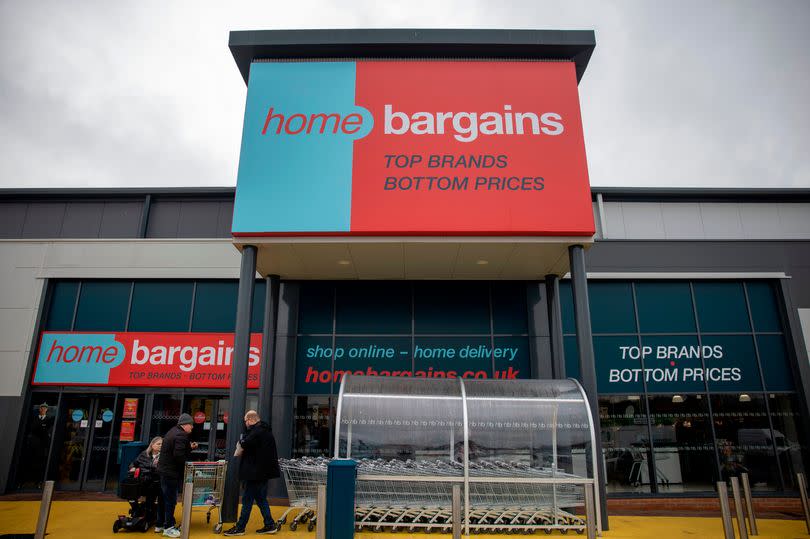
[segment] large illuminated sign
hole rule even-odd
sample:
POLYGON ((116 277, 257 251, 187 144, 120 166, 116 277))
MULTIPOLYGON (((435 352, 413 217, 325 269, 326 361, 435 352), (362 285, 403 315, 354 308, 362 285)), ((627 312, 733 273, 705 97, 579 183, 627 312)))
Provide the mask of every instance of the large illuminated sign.
POLYGON ((235 236, 320 234, 333 235, 504 235, 593 236, 594 226, 574 63, 570 62, 361 61, 353 62, 258 62, 251 64, 232 231, 235 236))

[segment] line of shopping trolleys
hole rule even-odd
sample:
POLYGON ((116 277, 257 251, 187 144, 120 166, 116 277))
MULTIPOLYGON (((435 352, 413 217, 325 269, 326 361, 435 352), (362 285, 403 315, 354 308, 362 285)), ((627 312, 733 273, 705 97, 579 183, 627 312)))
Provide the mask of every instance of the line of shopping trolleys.
MULTIPOLYGON (((584 485, 574 482, 581 477, 549 468, 534 468, 522 463, 498 461, 485 461, 469 463, 469 527, 472 532, 515 532, 530 533, 540 530, 551 533, 555 528, 566 534, 570 529, 583 534, 586 520, 573 512, 581 513, 584 506, 584 485), (530 479, 572 479, 569 483, 537 483, 530 479)), ((452 528, 452 484, 461 482, 464 471, 461 463, 453 461, 359 459, 357 463, 357 476, 375 476, 371 479, 357 481, 355 497, 355 522, 357 530, 424 531, 450 532, 452 528)), ((290 506, 278 520, 280 526, 288 522, 292 531, 305 524, 311 532, 318 518, 316 505, 318 485, 326 485, 328 459, 321 457, 303 457, 296 459, 280 459, 279 463, 286 483, 290 506)))

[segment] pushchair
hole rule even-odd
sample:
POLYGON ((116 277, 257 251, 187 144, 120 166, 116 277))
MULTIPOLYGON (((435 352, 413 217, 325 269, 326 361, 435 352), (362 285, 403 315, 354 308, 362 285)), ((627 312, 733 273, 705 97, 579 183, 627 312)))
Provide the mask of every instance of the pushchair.
POLYGON ((127 500, 130 505, 129 515, 119 515, 113 524, 113 532, 116 533, 121 530, 147 532, 155 522, 156 514, 155 496, 149 494, 154 494, 159 487, 159 483, 156 475, 143 472, 136 468, 134 472, 130 472, 120 485, 120 498, 127 500))

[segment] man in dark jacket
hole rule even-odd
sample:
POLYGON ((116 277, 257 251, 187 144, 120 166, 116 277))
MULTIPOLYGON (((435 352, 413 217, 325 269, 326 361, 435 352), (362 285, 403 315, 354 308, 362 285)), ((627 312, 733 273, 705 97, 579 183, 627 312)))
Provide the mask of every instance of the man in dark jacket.
POLYGON ((165 434, 159 456, 157 470, 160 477, 161 488, 163 495, 165 510, 165 519, 163 525, 163 536, 175 538, 181 535, 175 521, 174 514, 179 486, 183 478, 185 464, 190 458, 192 449, 196 448, 198 444, 189 441, 189 434, 192 430, 193 421, 190 415, 184 412, 179 416, 178 424, 165 434))
POLYGON ((238 521, 235 526, 223 534, 227 536, 244 535, 254 501, 258 506, 264 521, 264 526, 257 531, 258 534, 274 534, 280 529, 273 520, 267 498, 267 483, 269 479, 280 477, 276 445, 274 438, 268 424, 260 419, 259 414, 253 410, 249 410, 245 415, 244 419, 247 429, 240 439, 236 455, 240 459, 239 466, 239 479, 244 482, 244 491, 242 499, 242 510, 238 521))

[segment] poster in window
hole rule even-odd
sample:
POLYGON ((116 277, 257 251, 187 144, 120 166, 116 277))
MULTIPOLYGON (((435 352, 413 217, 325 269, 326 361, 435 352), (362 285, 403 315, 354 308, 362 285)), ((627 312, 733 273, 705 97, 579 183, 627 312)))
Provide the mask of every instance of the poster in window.
POLYGON ((133 419, 137 417, 138 404, 139 398, 125 398, 123 408, 122 418, 127 419, 133 419))
POLYGON ((129 442, 134 441, 135 429, 135 421, 122 421, 121 425, 120 436, 120 442, 129 442))

